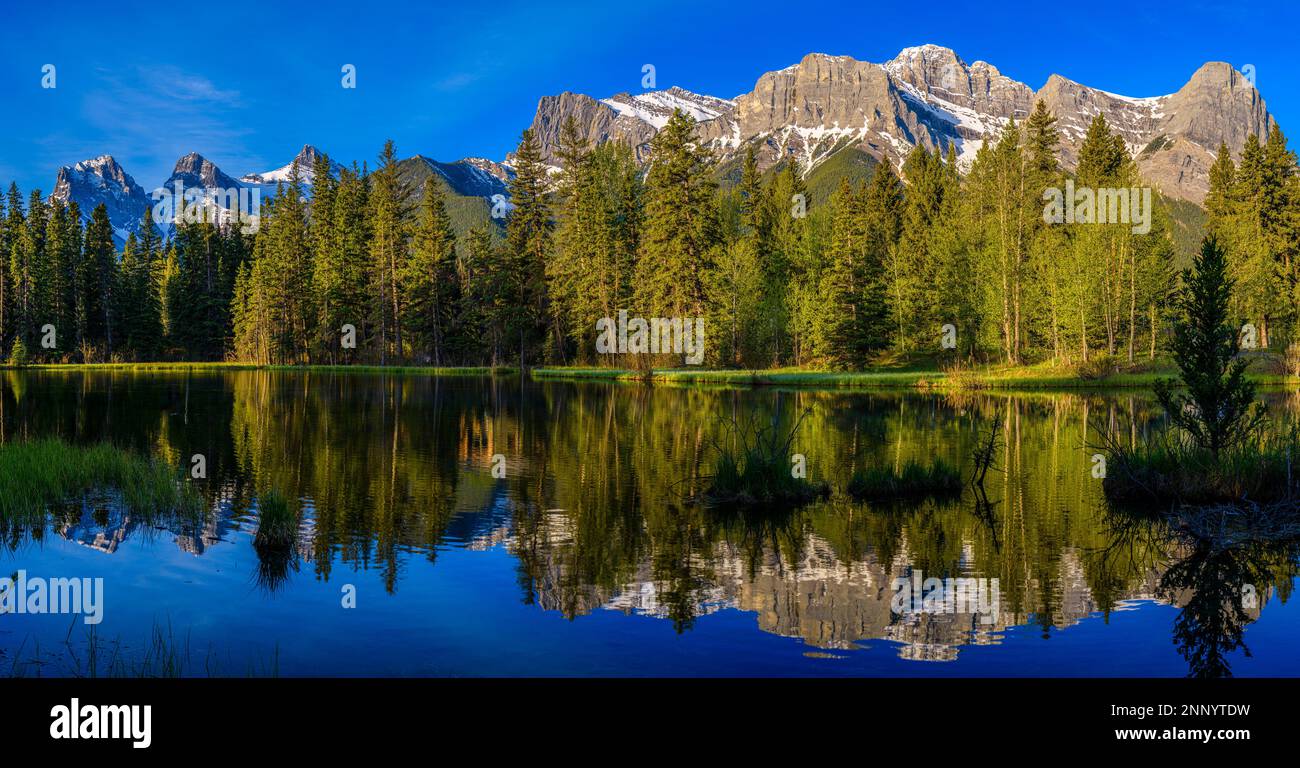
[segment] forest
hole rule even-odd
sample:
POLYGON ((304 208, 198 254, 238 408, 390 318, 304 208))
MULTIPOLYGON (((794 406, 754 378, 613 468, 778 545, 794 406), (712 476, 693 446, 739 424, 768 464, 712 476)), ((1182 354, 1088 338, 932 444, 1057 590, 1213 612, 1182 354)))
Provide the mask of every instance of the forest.
MULTIPOLYGON (((1156 205, 1148 232, 1122 223, 1048 223, 1043 206, 1050 189, 1144 187, 1133 155, 1100 114, 1090 124, 1073 171, 1064 170, 1055 119, 1041 102, 1024 122, 1008 121, 998 140, 981 145, 968 169, 959 172, 955 146, 939 153, 917 145, 897 171, 886 163, 841 179, 824 195, 809 190, 805 170, 792 157, 760 172, 752 146, 729 169, 696 143, 694 122, 678 111, 652 141, 649 165, 639 167, 631 147, 612 142, 588 146, 572 121, 563 126, 555 163, 548 162, 530 129, 521 135, 503 217, 461 227, 448 212, 448 191, 431 177, 415 189, 403 179, 394 142, 386 142, 372 170, 354 165, 334 175, 325 156, 312 168, 298 168, 263 204, 256 233, 209 220, 159 227, 150 213, 119 250, 104 206, 89 213, 33 190, 25 199, 14 183, 0 204, 0 340, 10 362, 236 361, 259 364, 498 365, 631 365, 625 356, 597 352, 598 322, 625 310, 635 317, 704 318, 706 366, 866 370, 886 361, 918 357, 1018 365, 1048 361, 1073 369, 1151 361, 1168 345, 1170 301, 1182 263, 1169 206, 1156 205)), ((1287 352, 1296 343, 1300 192, 1295 155, 1276 126, 1264 141, 1250 135, 1238 160, 1220 146, 1204 204, 1204 229, 1222 244, 1229 259, 1232 311, 1259 347, 1287 352)), ((653 355, 655 366, 682 365, 682 355, 653 355)))

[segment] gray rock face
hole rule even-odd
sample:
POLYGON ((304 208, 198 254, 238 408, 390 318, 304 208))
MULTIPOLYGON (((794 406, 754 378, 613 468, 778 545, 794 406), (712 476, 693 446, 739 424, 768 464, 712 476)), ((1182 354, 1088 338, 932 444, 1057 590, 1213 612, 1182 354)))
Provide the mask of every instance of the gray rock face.
POLYGON ((896 82, 930 98, 939 100, 989 116, 1020 119, 1028 115, 1033 106, 1034 94, 1028 86, 1004 76, 992 65, 979 60, 968 66, 950 49, 932 45, 906 48, 894 59, 884 65, 885 69, 896 82))
POLYGON ((575 119, 581 137, 591 145, 613 140, 628 144, 635 149, 639 161, 648 157, 648 143, 658 130, 649 122, 634 116, 621 114, 611 106, 585 95, 566 92, 556 96, 545 96, 540 101, 531 127, 542 149, 544 159, 558 165, 555 152, 560 145, 561 128, 569 115, 575 119))
POLYGON ((78 206, 83 223, 89 222, 94 209, 100 204, 104 204, 114 231, 115 240, 121 245, 131 233, 139 234, 144 210, 150 203, 148 195, 112 156, 105 155, 59 169, 52 197, 65 203, 75 202, 78 206))
POLYGON ((450 163, 433 160, 417 154, 413 159, 422 162, 428 166, 429 170, 441 176, 454 194, 470 197, 491 198, 497 194, 508 195, 507 183, 512 174, 506 166, 479 158, 470 158, 450 163))
POLYGON ((735 157, 745 146, 754 146, 762 168, 792 156, 810 170, 845 148, 858 148, 897 167, 915 144, 944 151, 950 143, 958 150, 960 167, 967 169, 981 145, 998 139, 1010 118, 1022 123, 1039 99, 1058 117, 1063 165, 1072 169, 1089 123, 1100 112, 1130 148, 1147 182, 1176 197, 1201 203, 1208 188, 1208 168, 1221 141, 1238 154, 1251 133, 1264 139, 1273 121, 1256 89, 1229 65, 1211 62, 1201 67, 1176 94, 1143 98, 1122 97, 1053 75, 1037 93, 986 62, 967 63, 950 49, 928 45, 905 49, 884 65, 844 57, 812 53, 791 67, 761 75, 752 90, 732 101, 694 94, 679 88, 631 95, 625 93, 600 101, 577 93, 543 98, 532 124, 548 160, 554 162, 560 127, 571 114, 588 142, 621 141, 631 144, 641 162, 649 160, 649 142, 677 105, 696 118, 699 138, 723 160, 735 157))

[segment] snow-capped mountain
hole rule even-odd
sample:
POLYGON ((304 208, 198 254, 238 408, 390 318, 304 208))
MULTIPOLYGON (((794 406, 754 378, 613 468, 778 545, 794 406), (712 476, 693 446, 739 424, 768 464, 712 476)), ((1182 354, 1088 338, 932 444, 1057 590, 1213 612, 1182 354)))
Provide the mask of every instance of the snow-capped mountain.
POLYGON ((430 169, 444 179, 452 191, 457 194, 469 197, 482 197, 490 199, 497 194, 508 195, 507 183, 513 175, 513 167, 482 158, 466 158, 452 163, 440 162, 418 155, 415 158, 426 162, 430 169))
POLYGON ((734 101, 696 94, 675 86, 663 91, 654 91, 633 95, 622 93, 600 101, 622 115, 629 116, 650 124, 657 130, 665 126, 675 110, 679 109, 700 123, 731 113, 736 105, 734 101))
MULTIPOLYGON (((272 186, 278 183, 289 183, 293 166, 297 164, 300 181, 305 186, 311 186, 316 163, 325 155, 312 145, 304 145, 296 157, 286 165, 271 171, 247 174, 241 177, 240 181, 247 184, 265 185, 272 186)), ((343 166, 337 162, 330 160, 330 173, 336 177, 343 166)))
MULTIPOLYGON (((299 163, 303 195, 310 198, 313 168, 323 153, 312 145, 305 145, 294 159, 273 171, 245 174, 237 180, 199 153, 189 153, 177 161, 171 174, 162 184, 148 192, 134 181, 112 157, 104 156, 61 168, 52 197, 78 203, 83 220, 88 221, 92 211, 101 202, 106 205, 119 248, 131 233, 139 234, 145 210, 158 202, 151 193, 162 189, 174 196, 177 186, 193 194, 208 193, 220 209, 216 217, 223 222, 230 219, 230 211, 242 199, 245 213, 257 213, 260 204, 288 182, 293 162, 299 163)), ((411 160, 417 160, 444 179, 451 191, 457 195, 490 199, 497 194, 508 194, 507 183, 514 171, 509 165, 482 158, 469 158, 449 163, 417 156, 411 160)), ((165 237, 174 233, 174 227, 168 222, 159 220, 157 229, 165 237)), ((331 159, 331 171, 336 177, 343 167, 331 159)))
MULTIPOLYGON (((1052 75, 1038 91, 1007 76, 985 61, 966 62, 950 49, 932 44, 907 48, 885 63, 863 62, 850 57, 811 53, 794 65, 760 75, 751 91, 728 100, 694 93, 678 87, 635 94, 622 93, 602 99, 569 92, 541 98, 531 125, 547 161, 555 167, 562 124, 571 116, 588 143, 620 140, 632 146, 639 161, 649 160, 650 142, 677 108, 695 118, 699 140, 723 161, 737 157, 746 146, 754 146, 761 168, 793 156, 810 172, 836 154, 850 149, 897 167, 916 144, 943 151, 952 143, 965 169, 983 144, 998 137, 1009 119, 1024 120, 1040 99, 1057 116, 1064 166, 1072 168, 1089 123, 1100 112, 1128 146, 1146 180, 1170 195, 1200 203, 1208 189, 1208 170, 1221 141, 1238 154, 1250 134, 1264 139, 1274 122, 1254 85, 1225 62, 1204 64, 1175 93, 1149 97, 1122 96, 1052 75)), ((138 230, 149 196, 112 157, 103 156, 60 169, 53 197, 78 203, 83 218, 104 202, 119 241, 138 230)), ((414 184, 433 171, 459 196, 483 198, 505 193, 514 169, 509 164, 475 157, 449 163, 418 156, 403 161, 407 169, 428 168, 407 178, 414 184)), ((288 179, 293 160, 271 171, 249 173, 236 180, 196 152, 182 157, 162 187, 210 190, 257 190, 263 200, 288 179)), ((296 157, 307 196, 319 149, 305 144, 296 157)))
POLYGON ((744 146, 754 145, 762 168, 789 156, 800 159, 807 173, 842 150, 855 149, 898 166, 915 144, 944 151, 950 143, 957 149, 960 165, 967 168, 982 144, 998 137, 1009 119, 1024 120, 1039 99, 1057 116, 1064 165, 1072 169, 1087 126, 1099 111, 1126 143, 1147 180, 1171 195, 1200 203, 1208 188, 1208 170, 1221 141, 1238 154, 1250 133, 1264 138, 1274 122, 1254 86, 1228 64, 1211 62, 1198 69, 1184 86, 1170 95, 1138 98, 1117 95, 1052 75, 1039 91, 1008 77, 987 61, 966 62, 950 49, 932 44, 907 48, 885 63, 863 62, 850 57, 811 53, 794 65, 761 75, 750 92, 729 100, 702 95, 679 88, 599 99, 569 92, 541 98, 532 125, 548 161, 555 164, 560 129, 567 117, 574 117, 584 138, 591 143, 616 140, 631 144, 639 160, 648 160, 650 141, 677 106, 698 120, 697 135, 722 159, 734 158, 744 146))
POLYGON ((139 234, 144 209, 150 204, 148 195, 111 155, 102 156, 60 168, 51 197, 66 203, 74 202, 78 205, 83 223, 89 222, 94 208, 102 202, 105 206, 116 237, 120 245, 132 233, 139 234))
POLYGON ((184 188, 219 189, 239 188, 239 182, 222 171, 219 167, 196 152, 191 152, 178 160, 171 175, 162 186, 166 188, 174 188, 175 183, 180 182, 184 188))

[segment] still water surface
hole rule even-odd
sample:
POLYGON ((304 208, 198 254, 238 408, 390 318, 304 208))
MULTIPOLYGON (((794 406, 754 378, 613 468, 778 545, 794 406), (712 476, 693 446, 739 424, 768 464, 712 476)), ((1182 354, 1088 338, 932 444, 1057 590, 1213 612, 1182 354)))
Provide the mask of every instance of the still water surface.
MULTIPOLYGON (((89 667, 197 675, 712 675, 891 676, 1300 675, 1300 611, 1288 599, 1297 574, 1297 547, 1287 544, 1208 547, 1148 520, 1107 508, 1093 470, 1099 429, 1136 442, 1162 427, 1158 408, 1145 394, 964 395, 647 387, 622 383, 533 383, 514 378, 439 378, 337 373, 10 373, 4 373, 0 441, 53 435, 84 444, 106 441, 183 466, 202 453, 210 518, 202 527, 144 525, 119 505, 88 504, 41 529, 13 532, 0 548, 0 574, 104 578, 104 620, 92 631, 75 616, 0 615, 0 675, 86 675, 89 667), (833 497, 788 514, 736 515, 690 503, 732 421, 786 427, 805 414, 791 450, 806 457, 809 477, 842 488, 856 468, 939 456, 969 471, 975 442, 997 421, 1004 437, 982 496, 968 490, 955 500, 872 506, 833 497), (289 557, 262 557, 254 547, 258 496, 275 489, 303 514, 298 543, 289 557), (505 478, 493 477, 493 456, 504 457, 505 478), (902 585, 921 587, 912 599, 899 599, 902 585)), ((1276 419, 1296 419, 1290 394, 1266 395, 1276 419)))

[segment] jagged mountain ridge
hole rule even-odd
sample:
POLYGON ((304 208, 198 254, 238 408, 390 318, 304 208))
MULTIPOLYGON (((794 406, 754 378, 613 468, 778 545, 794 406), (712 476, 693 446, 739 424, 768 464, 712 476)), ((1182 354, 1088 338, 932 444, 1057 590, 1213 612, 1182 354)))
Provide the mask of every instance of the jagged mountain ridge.
POLYGON ((65 202, 76 201, 83 224, 88 223, 96 204, 104 203, 114 230, 115 237, 123 241, 132 233, 140 233, 142 211, 149 203, 148 194, 110 155, 102 156, 60 168, 52 196, 65 202))
MULTIPOLYGON (((104 156, 60 168, 52 197, 65 203, 76 202, 84 221, 88 221, 93 210, 100 202, 105 204, 119 247, 131 233, 140 234, 145 210, 157 201, 128 174, 112 156, 104 156)), ((179 158, 171 174, 158 188, 174 192, 178 182, 183 190, 248 190, 246 205, 254 208, 256 199, 251 194, 255 189, 264 200, 289 181, 293 164, 297 162, 304 194, 309 196, 314 164, 324 154, 313 145, 305 145, 290 163, 271 171, 245 174, 237 180, 196 151, 179 158)), ((453 203, 459 210, 488 209, 492 196, 507 193, 507 183, 513 171, 509 166, 482 158, 468 158, 451 163, 435 161, 418 155, 413 159, 425 164, 441 178, 453 198, 484 198, 476 204, 473 200, 453 203)), ((159 234, 165 237, 175 231, 170 225, 159 225, 159 234)), ((336 176, 343 166, 331 161, 331 170, 336 176)), ((225 221, 229 214, 224 210, 217 213, 225 221)), ((474 219, 466 213, 464 220, 474 219)))
MULTIPOLYGON (((631 144, 639 161, 649 161, 649 142, 678 107, 697 120, 700 140, 723 161, 734 160, 747 145, 755 146, 761 168, 798 157, 808 174, 842 152, 898 165, 916 143, 937 150, 953 144, 965 169, 983 143, 998 136, 1009 119, 1023 120, 1040 98, 1058 118, 1063 165, 1073 168, 1082 139, 1093 116, 1101 112, 1127 144, 1146 180, 1171 197, 1201 203, 1208 188, 1208 170, 1221 140, 1237 155, 1251 133, 1264 139, 1274 122, 1255 86, 1228 64, 1212 62, 1201 66, 1180 90, 1164 96, 1136 98, 1109 93, 1053 74, 1039 91, 1008 77, 988 62, 965 63, 953 50, 932 44, 908 48, 883 65, 813 52, 794 65, 761 75, 750 92, 729 99, 697 94, 678 87, 636 94, 622 93, 603 99, 570 92, 541 98, 531 125, 549 162, 555 164, 561 126, 572 115, 588 143, 619 140, 631 144)), ((109 155, 60 168, 52 197, 77 202, 85 219, 100 202, 105 203, 119 243, 138 228, 150 195, 109 155)), ((454 195, 487 200, 507 192, 511 165, 477 157, 444 164, 418 155, 409 159, 437 175, 454 195)), ((293 161, 277 169, 233 178, 196 152, 180 158, 164 187, 179 182, 204 189, 259 188, 265 196, 288 179, 293 161)), ((306 194, 319 150, 306 144, 296 156, 306 194)), ((844 166, 866 167, 861 159, 844 166)), ((423 171, 406 176, 423 178, 423 171)))
POLYGON ((958 149, 960 166, 967 169, 982 143, 998 137, 1009 119, 1024 120, 1040 98, 1058 118, 1063 165, 1072 169, 1089 122, 1100 111, 1128 146, 1147 181, 1172 197, 1201 203, 1208 188, 1208 171, 1221 140, 1239 154, 1248 134, 1264 138, 1274 122, 1255 86, 1228 64, 1211 62, 1200 67, 1180 90, 1164 96, 1136 98, 1112 94, 1053 74, 1039 91, 1008 77, 988 62, 965 63, 953 50, 932 44, 908 48, 882 65, 814 52, 790 67, 760 75, 752 91, 728 100, 695 94, 678 87, 634 95, 624 94, 601 100, 571 92, 541 98, 532 125, 546 158, 555 164, 560 126, 572 115, 587 142, 624 141, 633 146, 639 161, 648 160, 650 140, 664 123, 667 104, 679 104, 697 119, 700 140, 723 161, 733 158, 747 145, 755 146, 761 168, 791 157, 800 159, 808 173, 842 150, 857 149, 898 167, 915 144, 942 150, 951 143, 958 149))

